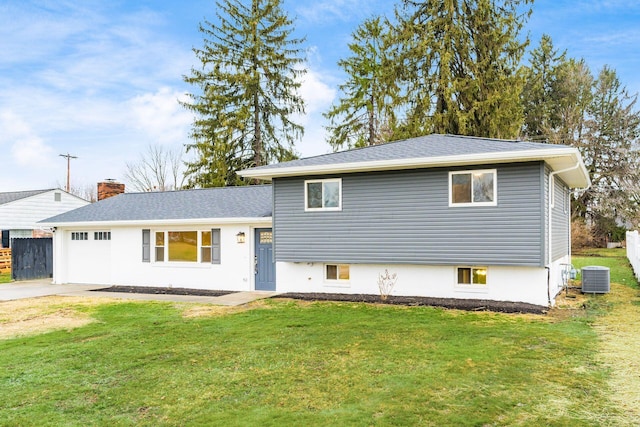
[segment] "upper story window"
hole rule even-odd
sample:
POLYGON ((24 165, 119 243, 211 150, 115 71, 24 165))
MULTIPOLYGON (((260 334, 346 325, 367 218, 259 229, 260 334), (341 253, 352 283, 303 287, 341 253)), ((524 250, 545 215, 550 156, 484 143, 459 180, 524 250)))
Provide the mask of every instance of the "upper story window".
POLYGON ((305 211, 311 211, 330 210, 337 211, 341 210, 341 205, 342 193, 341 188, 342 181, 339 177, 335 179, 331 179, 309 180, 305 181, 305 211))
POLYGON ((449 188, 450 206, 495 206, 497 203, 497 173, 494 168, 493 170, 485 170, 463 171, 449 172, 449 188))
POLYGON ((61 193, 57 192, 55 192, 54 195, 54 201, 56 202, 60 202, 61 200, 61 193))

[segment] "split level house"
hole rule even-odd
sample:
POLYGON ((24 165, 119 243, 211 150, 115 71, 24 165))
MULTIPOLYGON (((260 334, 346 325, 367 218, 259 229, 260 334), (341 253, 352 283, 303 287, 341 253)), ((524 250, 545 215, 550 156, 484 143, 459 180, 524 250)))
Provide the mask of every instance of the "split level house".
POLYGON ((121 195, 45 220, 46 225, 57 228, 54 239, 54 282, 182 287, 228 290, 274 290, 280 292, 303 292, 379 294, 378 279, 386 271, 398 277, 391 295, 508 301, 550 306, 561 288, 562 265, 570 263, 570 191, 591 185, 579 151, 569 146, 446 135, 427 136, 248 169, 238 172, 244 177, 264 180, 271 185, 121 195))
POLYGON ((88 201, 59 189, 43 189, 43 190, 0 192, 0 247, 5 248, 10 247, 12 238, 50 237, 50 231, 37 222, 55 215, 87 205, 88 201))

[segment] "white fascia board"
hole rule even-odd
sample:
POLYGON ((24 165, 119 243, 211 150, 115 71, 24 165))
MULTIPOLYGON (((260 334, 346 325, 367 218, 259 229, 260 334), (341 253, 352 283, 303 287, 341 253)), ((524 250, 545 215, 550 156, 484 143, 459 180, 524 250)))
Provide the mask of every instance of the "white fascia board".
MULTIPOLYGON (((244 170, 237 173, 246 178, 256 178, 270 181, 274 178, 310 175, 321 175, 389 170, 395 170, 437 167, 458 166, 495 163, 506 163, 545 160, 554 170, 559 163, 575 164, 582 161, 579 151, 573 147, 539 150, 507 151, 502 152, 480 153, 464 155, 401 159, 330 164, 310 166, 285 167, 259 170, 244 170)), ((567 177, 568 185, 579 187, 585 187, 589 185, 589 176, 583 164, 579 171, 575 176, 567 177)))
POLYGON ((252 224, 263 226, 272 224, 272 217, 265 217, 253 218, 249 217, 247 218, 216 218, 194 219, 178 219, 156 220, 115 221, 93 221, 40 223, 43 227, 76 228, 101 228, 124 227, 143 227, 166 226, 214 225, 252 224))

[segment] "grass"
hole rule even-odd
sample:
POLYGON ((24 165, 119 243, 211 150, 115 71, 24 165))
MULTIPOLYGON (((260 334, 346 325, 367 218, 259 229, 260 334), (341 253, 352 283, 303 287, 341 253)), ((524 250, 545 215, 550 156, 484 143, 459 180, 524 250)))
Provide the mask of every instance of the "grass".
MULTIPOLYGON (((280 300, 261 301, 243 309, 215 309, 210 315, 202 306, 159 303, 107 302, 92 305, 39 299, 48 312, 76 312, 96 320, 78 328, 0 340, 0 425, 107 425, 111 426, 202 425, 256 426, 313 425, 550 426, 635 425, 636 420, 626 419, 618 402, 612 399, 611 368, 599 358, 600 342, 594 322, 599 312, 581 309, 571 316, 539 316, 465 312, 424 307, 405 307, 344 303, 309 303, 280 300), (206 314, 192 318, 186 314, 200 310, 206 314)), ((628 277, 614 262, 615 277, 628 277)), ((0 326, 11 317, 0 313, 0 326)))
POLYGON ((637 288, 638 285, 626 255, 626 249, 622 248, 616 248, 614 249, 595 249, 583 250, 573 255, 572 262, 577 269, 587 266, 597 265, 610 268, 610 282, 622 284, 637 288))
POLYGON ((585 301, 590 311, 605 314, 596 317, 593 326, 599 337, 598 351, 600 360, 610 373, 607 383, 611 391, 611 397, 619 408, 623 409, 632 425, 640 425, 640 382, 637 359, 640 352, 640 336, 636 327, 640 321, 640 289, 627 259, 625 249, 596 249, 582 252, 578 257, 574 257, 574 264, 580 268, 591 264, 610 267, 611 292, 604 295, 592 295, 585 301))
POLYGON ((5 273, 0 273, 0 284, 6 283, 10 283, 12 279, 11 278, 11 273, 9 272, 5 273))

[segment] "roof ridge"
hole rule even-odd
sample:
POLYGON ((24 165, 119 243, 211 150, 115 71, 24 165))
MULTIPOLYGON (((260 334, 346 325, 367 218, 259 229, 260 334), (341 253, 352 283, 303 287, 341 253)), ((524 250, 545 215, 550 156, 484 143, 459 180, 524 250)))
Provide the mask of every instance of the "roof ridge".
POLYGON ((39 192, 43 192, 57 190, 62 190, 58 188, 49 188, 47 189, 28 190, 24 190, 6 191, 0 192, 0 194, 7 194, 24 193, 39 192))
MULTIPOLYGON (((411 140, 426 139, 431 136, 447 136, 442 134, 430 134, 421 136, 406 138, 390 141, 385 141, 378 144, 365 146, 361 147, 348 148, 338 151, 327 153, 320 154, 307 157, 302 157, 298 159, 294 159, 291 161, 301 160, 305 160, 319 158, 327 156, 331 156, 339 153, 350 152, 354 152, 381 146, 390 145, 400 143, 411 140)), ((255 169, 272 166, 273 165, 262 165, 262 166, 250 168, 251 169, 255 169)))
POLYGON ((218 191, 233 189, 253 188, 260 187, 268 187, 272 184, 259 184, 257 185, 246 185, 217 187, 197 188, 180 189, 176 190, 156 191, 138 191, 121 193, 120 195, 146 195, 168 193, 179 193, 201 191, 211 191, 220 190, 218 191))
POLYGON ((512 143, 529 142, 534 142, 532 141, 516 139, 505 139, 501 138, 483 137, 468 135, 445 134, 432 134, 434 135, 452 137, 468 139, 479 139, 489 141, 512 142, 512 143))

